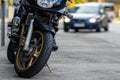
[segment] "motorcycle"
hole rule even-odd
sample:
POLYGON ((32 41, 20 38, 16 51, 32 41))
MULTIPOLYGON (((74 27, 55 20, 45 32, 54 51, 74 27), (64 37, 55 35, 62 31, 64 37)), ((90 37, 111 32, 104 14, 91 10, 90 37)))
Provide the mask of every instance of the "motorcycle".
POLYGON ((70 16, 66 11, 66 0, 21 0, 20 5, 20 9, 21 11, 19 17, 16 17, 15 21, 14 18, 12 22, 8 27, 9 31, 8 32, 8 36, 10 39, 10 41, 7 50, 7 54, 8 60, 12 63, 14 63, 14 67, 17 74, 21 77, 25 78, 29 78, 35 75, 39 72, 40 72, 47 62, 51 54, 54 40, 54 38, 56 31, 56 26, 58 26, 58 22, 64 15, 69 16, 70 16))

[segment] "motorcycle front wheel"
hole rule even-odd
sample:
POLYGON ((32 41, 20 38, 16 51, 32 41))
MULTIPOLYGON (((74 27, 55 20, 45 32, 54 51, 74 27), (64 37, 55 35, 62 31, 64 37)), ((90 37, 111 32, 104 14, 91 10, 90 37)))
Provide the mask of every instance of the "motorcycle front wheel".
POLYGON ((16 54, 15 63, 14 65, 16 73, 21 77, 25 78, 29 78, 33 76, 39 72, 44 66, 47 62, 50 56, 52 50, 53 44, 53 36, 50 32, 36 31, 34 32, 33 32, 31 41, 30 42, 29 51, 24 51, 22 46, 20 47, 19 48, 16 54))

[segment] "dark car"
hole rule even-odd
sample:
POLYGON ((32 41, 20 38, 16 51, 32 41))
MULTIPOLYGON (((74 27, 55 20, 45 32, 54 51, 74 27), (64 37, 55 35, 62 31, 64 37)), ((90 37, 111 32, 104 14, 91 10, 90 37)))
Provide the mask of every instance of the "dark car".
POLYGON ((103 8, 100 4, 97 4, 88 3, 84 4, 79 4, 75 6, 75 7, 70 10, 69 9, 69 13, 73 15, 73 18, 71 18, 65 17, 64 20, 64 31, 67 32, 70 30, 68 29, 74 29, 76 32, 80 29, 96 29, 96 32, 100 32, 102 27, 103 28, 104 28, 105 31, 108 31, 108 22, 109 24, 108 19, 108 17, 103 8))

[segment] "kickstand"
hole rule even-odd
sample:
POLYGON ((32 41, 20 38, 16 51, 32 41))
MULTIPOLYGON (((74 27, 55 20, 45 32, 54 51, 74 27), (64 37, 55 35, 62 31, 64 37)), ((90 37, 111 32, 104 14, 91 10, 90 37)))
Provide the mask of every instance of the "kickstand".
POLYGON ((48 62, 46 65, 50 73, 52 73, 53 72, 51 68, 48 64, 48 62))

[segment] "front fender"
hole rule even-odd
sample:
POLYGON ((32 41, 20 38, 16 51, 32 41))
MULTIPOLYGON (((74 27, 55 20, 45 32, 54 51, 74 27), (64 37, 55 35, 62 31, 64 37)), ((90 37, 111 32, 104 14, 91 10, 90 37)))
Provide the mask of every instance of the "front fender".
POLYGON ((55 30, 52 26, 45 24, 42 23, 37 21, 38 20, 35 20, 33 25, 35 26, 33 27, 36 27, 44 31, 46 31, 51 32, 54 36, 55 34, 55 30))

